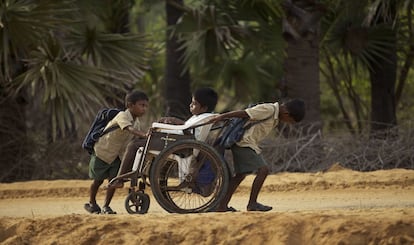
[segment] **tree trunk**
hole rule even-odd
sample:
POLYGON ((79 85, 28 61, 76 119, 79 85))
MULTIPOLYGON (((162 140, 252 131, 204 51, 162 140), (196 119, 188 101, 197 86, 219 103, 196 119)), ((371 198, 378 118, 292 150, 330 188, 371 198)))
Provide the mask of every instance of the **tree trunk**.
POLYGON ((391 60, 383 60, 377 59, 378 64, 373 64, 373 68, 370 72, 371 88, 371 132, 374 134, 380 130, 391 128, 397 124, 395 105, 395 94, 396 72, 396 63, 397 61, 395 49, 391 51, 387 58, 391 60))
POLYGON ((286 13, 287 17, 284 23, 284 31, 283 35, 287 43, 287 56, 284 62, 284 69, 287 89, 286 93, 288 98, 300 98, 304 100, 306 104, 306 114, 303 123, 310 126, 309 133, 317 132, 322 126, 320 111, 320 94, 319 63, 319 32, 318 23, 322 14, 319 10, 315 10, 314 6, 308 6, 306 2, 296 1, 286 6, 286 13), (308 12, 303 9, 310 9, 308 12))
MULTIPOLYGON (((180 43, 177 37, 173 35, 170 29, 167 29, 166 52, 166 67, 165 86, 164 91, 166 115, 186 119, 190 114, 189 109, 189 105, 191 101, 191 93, 190 89, 191 83, 189 72, 184 70, 184 65, 182 62, 182 58, 184 54, 185 50, 180 48, 180 43)), ((178 19, 182 16, 183 12, 167 2, 166 6, 167 24, 169 28, 177 23, 178 19)), ((183 0, 174 0, 175 4, 183 5, 183 0)))
MULTIPOLYGON (((33 162, 28 159, 29 145, 27 133, 28 132, 26 112, 28 102, 27 100, 28 96, 23 89, 14 97, 10 95, 5 81, 0 80, 0 170, 0 182, 11 182, 30 179, 34 173, 35 165, 33 162)), ((25 70, 23 63, 11 56, 10 61, 11 72, 10 70, 11 79, 24 72, 25 70)))
MULTIPOLYGON (((133 5, 135 1, 114 1, 109 3, 113 11, 112 23, 113 25, 110 31, 113 33, 125 34, 130 33, 130 12, 133 5)), ((112 98, 107 99, 109 105, 112 105, 116 107, 121 109, 125 108, 125 101, 124 103, 125 91, 114 90, 113 92, 117 98, 122 98, 117 100, 112 98)), ((132 84, 124 89, 128 91, 132 91, 134 87, 132 84)))
POLYGON ((32 162, 27 160, 28 147, 29 147, 26 133, 27 133, 25 109, 26 102, 23 97, 11 98, 4 94, 3 88, 0 85, 0 137, 1 141, 0 146, 0 169, 2 169, 0 176, 0 182, 13 182, 15 181, 31 179, 35 166, 32 162))
POLYGON ((287 96, 290 98, 302 98, 306 104, 306 115, 304 119, 304 123, 308 124, 312 123, 313 127, 312 131, 316 131, 322 127, 320 111, 320 91, 319 68, 319 48, 316 41, 299 40, 299 41, 288 43, 287 52, 287 56, 285 59, 285 74, 287 85, 287 96))
MULTIPOLYGON (((387 23, 385 17, 380 16, 379 19, 378 24, 387 24, 394 35, 394 38, 392 42, 392 48, 387 48, 388 52, 384 54, 384 58, 378 57, 375 61, 371 63, 370 75, 371 89, 371 135, 374 136, 381 137, 385 135, 379 133, 382 131, 393 127, 397 125, 396 112, 396 105, 395 88, 397 73, 397 62, 396 39, 396 32, 393 28, 393 22, 387 23)), ((396 15, 395 1, 393 5, 389 10, 389 15, 393 21, 396 15)))

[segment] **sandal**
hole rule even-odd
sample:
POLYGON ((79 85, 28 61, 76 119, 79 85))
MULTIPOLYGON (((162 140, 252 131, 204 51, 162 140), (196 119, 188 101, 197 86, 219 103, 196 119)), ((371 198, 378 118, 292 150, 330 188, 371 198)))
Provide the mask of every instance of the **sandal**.
POLYGON ((257 211, 266 212, 272 210, 272 207, 270 206, 268 206, 258 203, 255 204, 247 207, 247 211, 257 211))
POLYGON ((109 206, 104 206, 102 212, 104 214, 116 214, 116 212, 112 210, 109 206))
POLYGON ((233 207, 228 207, 224 210, 213 210, 209 212, 238 212, 238 210, 233 207))
POLYGON ((101 208, 96 204, 86 203, 84 204, 84 208, 87 212, 91 213, 95 213, 97 214, 101 213, 101 208))
POLYGON ((227 207, 226 212, 238 212, 238 210, 233 207, 227 207))

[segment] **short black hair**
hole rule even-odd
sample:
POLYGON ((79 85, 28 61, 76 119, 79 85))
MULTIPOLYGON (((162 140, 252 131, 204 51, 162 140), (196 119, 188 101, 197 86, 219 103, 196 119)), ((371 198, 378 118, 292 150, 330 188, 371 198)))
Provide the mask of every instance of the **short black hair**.
POLYGON ((196 101, 202 106, 206 106, 208 112, 213 112, 217 104, 218 99, 218 95, 216 91, 215 90, 211 88, 206 87, 204 88, 200 88, 194 91, 193 96, 196 101))
POLYGON ((141 100, 149 101, 149 99, 147 95, 144 92, 136 90, 135 91, 129 92, 125 97, 125 106, 127 107, 129 102, 133 104, 137 102, 138 101, 143 101, 141 100))
POLYGON ((293 99, 283 103, 283 104, 291 117, 296 121, 294 122, 299 122, 304 118, 305 114, 305 102, 301 99, 293 99))

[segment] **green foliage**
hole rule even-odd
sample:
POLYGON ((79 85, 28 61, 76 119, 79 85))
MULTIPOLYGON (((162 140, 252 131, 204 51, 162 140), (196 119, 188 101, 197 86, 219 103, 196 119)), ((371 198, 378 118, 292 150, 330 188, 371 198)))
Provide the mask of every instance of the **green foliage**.
POLYGON ((414 93, 414 71, 411 69, 407 79, 407 83, 404 88, 403 94, 399 104, 397 106, 397 116, 398 124, 400 125, 413 127, 414 119, 413 121, 414 109, 414 97, 412 96, 414 93))
POLYGON ((279 4, 271 1, 228 1, 224 4, 216 1, 205 1, 204 5, 200 4, 195 8, 186 8, 185 14, 174 30, 182 41, 182 48, 186 50, 183 60, 193 76, 193 87, 209 84, 221 91, 227 90, 233 98, 232 102, 239 102, 246 103, 253 100, 266 100, 275 99, 278 81, 282 79, 282 63, 284 43, 281 37, 273 34, 281 32, 280 17, 281 13, 279 4))
POLYGON ((14 65, 16 59, 24 59, 31 50, 36 47, 39 40, 46 36, 50 31, 62 28, 63 31, 68 30, 68 25, 75 22, 72 17, 72 12, 77 10, 72 5, 72 1, 61 1, 57 4, 56 1, 41 1, 39 4, 34 1, 25 1, 8 0, 0 2, 0 21, 1 25, 0 34, 0 62, 2 65, 1 73, 6 80, 12 80, 14 65))
MULTIPOLYGON (((335 96, 337 101, 335 105, 341 112, 343 119, 353 125, 354 129, 361 131, 363 127, 367 127, 370 119, 371 86, 368 74, 373 65, 382 60, 387 61, 397 37, 397 48, 399 56, 398 63, 399 68, 398 72, 401 76, 401 68, 404 63, 412 61, 408 50, 413 39, 408 38, 409 29, 412 24, 407 19, 407 13, 413 13, 411 2, 411 10, 407 9, 409 1, 357 1, 352 1, 338 1, 332 2, 326 1, 327 11, 322 21, 321 62, 322 80, 328 83, 332 93, 328 90, 321 95, 325 103, 328 96, 335 96), (390 15, 390 8, 398 8, 396 17, 390 15)), ((404 86, 405 82, 410 80, 399 76, 397 86, 404 86)), ((329 115, 326 110, 324 118, 330 117, 335 118, 335 114, 329 115)), ((397 111, 398 119, 404 113, 397 111)))
POLYGON ((360 64, 371 69, 371 65, 376 63, 378 59, 387 59, 389 51, 395 38, 394 32, 389 29, 387 25, 375 25, 371 26, 366 24, 367 20, 366 13, 357 11, 352 12, 348 12, 347 8, 343 9, 340 8, 336 9, 331 9, 332 12, 327 15, 331 19, 330 25, 326 30, 322 44, 326 48, 338 54, 350 57, 349 61, 356 65, 360 64))
POLYGON ((9 82, 0 84, 9 87, 10 97, 31 89, 31 96, 41 96, 42 109, 51 115, 53 140, 59 135, 65 135, 74 113, 82 111, 86 117, 93 115, 95 111, 94 105, 107 105, 108 98, 121 99, 116 97, 119 93, 123 93, 141 80, 146 69, 148 38, 142 35, 110 33, 110 26, 105 23, 114 17, 106 15, 112 11, 104 11, 110 7, 117 9, 120 5, 120 1, 113 3, 109 1, 104 6, 99 4, 88 6, 86 2, 66 1, 5 1, 1 2, 1 22, 4 27, 1 31, 1 63, 5 64, 1 71, 2 75, 9 82))
MULTIPOLYGON (((39 145, 31 155, 22 156, 18 163, 26 163, 27 168, 35 168, 31 161, 49 161, 51 168, 66 168, 51 163, 65 157, 65 164, 84 163, 76 166, 85 169, 85 156, 76 156, 76 142, 68 150, 64 146, 69 143, 60 139, 76 130, 82 135, 96 111, 100 106, 113 106, 115 101, 121 103, 126 90, 139 89, 148 93, 151 100, 150 114, 146 119, 147 126, 162 114, 164 101, 162 93, 165 70, 165 45, 166 35, 165 4, 171 1, 151 0, 59 0, 2 0, 0 4, 0 108, 10 107, 24 115, 24 100, 31 113, 26 123, 33 143, 28 141, 22 128, 13 130, 10 126, 18 125, 2 112, 2 120, 10 120, 6 127, 0 128, 1 135, 21 140, 21 148, 9 150, 8 143, 19 146, 15 141, 4 142, 0 146, 2 152, 26 152, 28 148, 25 144, 39 145), (54 151, 65 152, 71 152, 73 159, 66 159, 66 155, 51 156, 54 151), (57 139, 60 143, 55 146, 49 145, 49 137, 57 139)), ((217 111, 238 108, 252 101, 264 101, 280 99, 280 93, 286 44, 282 37, 282 19, 285 14, 279 0, 188 0, 183 8, 185 14, 173 30, 180 38, 186 53, 179 62, 185 62, 192 79, 192 87, 211 86, 219 90, 221 103, 217 111)), ((396 34, 399 59, 398 74, 402 74, 403 64, 409 64, 412 42, 412 0, 355 0, 339 1, 319 0, 324 12, 320 27, 320 54, 321 88, 321 109, 326 128, 334 130, 348 128, 351 132, 364 131, 370 116, 370 87, 368 69, 379 59, 387 59, 387 52, 396 34), (397 7, 397 16, 386 15, 391 7, 397 7), (374 18, 380 12, 381 20, 374 18), (391 28, 382 23, 392 23, 391 28)), ((411 95, 414 89, 413 74, 409 67, 397 109, 398 123, 409 124, 414 111, 414 100, 411 95)), ((56 171, 50 175, 56 177, 68 173, 67 168, 60 173, 56 171)), ((38 176, 48 176, 45 167, 38 176)), ((24 120, 20 117, 12 120, 24 120)))

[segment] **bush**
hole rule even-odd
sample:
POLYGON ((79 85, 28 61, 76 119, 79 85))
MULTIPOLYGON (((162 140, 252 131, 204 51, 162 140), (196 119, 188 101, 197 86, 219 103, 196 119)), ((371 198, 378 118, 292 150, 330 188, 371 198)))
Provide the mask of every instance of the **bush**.
POLYGON ((271 166, 272 172, 281 172, 285 171, 296 172, 307 172, 322 171, 328 169, 333 163, 340 163, 343 167, 359 171, 370 171, 384 169, 401 168, 414 169, 414 155, 411 153, 414 148, 414 129, 396 128, 386 132, 382 132, 381 137, 366 133, 358 135, 352 135, 344 133, 333 133, 322 136, 321 132, 310 134, 300 133, 295 137, 285 137, 281 134, 273 139, 266 140, 262 145, 264 157, 271 166))

